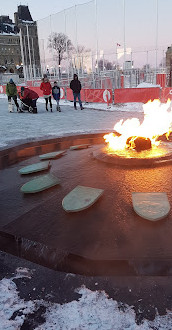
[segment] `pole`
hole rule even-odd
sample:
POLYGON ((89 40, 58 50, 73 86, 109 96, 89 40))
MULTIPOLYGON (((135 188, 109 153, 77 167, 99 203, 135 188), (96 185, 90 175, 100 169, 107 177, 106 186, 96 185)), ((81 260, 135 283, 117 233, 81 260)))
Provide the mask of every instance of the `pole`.
POLYGON ((95 0, 95 21, 96 27, 95 25, 96 37, 96 53, 97 67, 97 72, 99 76, 98 60, 98 47, 99 49, 98 40, 98 22, 97 7, 97 0, 95 0))
POLYGON ((28 68, 28 64, 27 66, 28 61, 27 61, 26 46, 25 36, 26 37, 23 33, 23 40, 24 54, 25 61, 26 65, 25 63, 26 77, 27 81, 29 79, 28 68))
POLYGON ((44 43, 44 39, 42 39, 43 47, 44 61, 44 74, 46 72, 46 68, 45 55, 45 50, 44 43))
POLYGON ((20 27, 20 44, 21 50, 22 60, 23 66, 24 80, 27 80, 26 68, 25 67, 25 61, 23 47, 23 43, 21 29, 20 27))
POLYGON ((123 69, 125 70, 125 66, 126 54, 126 41, 125 28, 126 30, 125 21, 125 13, 126 15, 125 10, 125 0, 123 0, 123 30, 124 36, 123 34, 124 41, 123 39, 124 47, 124 65, 123 69))
POLYGON ((118 47, 116 42, 116 69, 118 69, 118 54, 117 47, 118 47))
POLYGON ((36 71, 35 66, 36 68, 35 61, 35 57, 34 46, 33 37, 32 39, 32 46, 33 58, 33 62, 34 74, 34 78, 36 78, 36 71))
POLYGON ((132 62, 133 62, 132 58, 133 58, 132 55, 132 50, 130 55, 131 57, 130 59, 131 63, 130 76, 130 89, 132 86, 132 71, 133 67, 132 62))
POLYGON ((77 5, 75 5, 75 31, 76 43, 77 57, 77 67, 78 79, 79 77, 79 68, 78 70, 79 66, 78 51, 78 36, 77 21, 77 5))
MULTIPOLYGON (((53 65, 54 77, 55 79, 55 69, 56 65, 54 53, 53 40, 52 24, 51 14, 50 16, 50 24, 51 38, 51 42, 52 56, 52 65, 50 67, 53 65)), ((51 73, 50 76, 51 78, 51 73)))
POLYGON ((30 43, 29 34, 28 23, 26 26, 27 34, 28 44, 29 54, 30 68, 30 79, 32 80, 32 84, 33 82, 32 67, 32 63, 31 54, 30 43))
MULTIPOLYGON (((68 82, 68 86, 69 84, 69 56, 68 51, 67 38, 66 39, 66 46, 67 60, 67 68, 68 82)), ((67 29, 66 14, 66 10, 64 10, 64 14, 65 24, 65 33, 67 36, 67 29)))
POLYGON ((93 57, 94 56, 92 52, 91 53, 92 68, 92 74, 93 84, 93 88, 95 88, 95 84, 94 75, 94 68, 93 70, 94 66, 93 57))
POLYGON ((163 53, 162 66, 162 70, 164 74, 164 51, 163 49, 163 53))
POLYGON ((146 82, 148 82, 148 56, 149 54, 147 50, 146 55, 146 82))
POLYGON ((158 49, 158 18, 159 20, 158 13, 158 0, 156 0, 156 74, 157 72, 157 63, 158 49))

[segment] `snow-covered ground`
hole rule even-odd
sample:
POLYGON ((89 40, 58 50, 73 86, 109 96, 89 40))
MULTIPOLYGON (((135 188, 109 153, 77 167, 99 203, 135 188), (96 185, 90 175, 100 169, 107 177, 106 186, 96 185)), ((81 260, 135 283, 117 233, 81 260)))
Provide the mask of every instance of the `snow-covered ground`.
POLYGON ((38 330, 101 330, 144 330, 152 329, 165 330, 172 330, 172 314, 169 310, 165 316, 159 316, 158 312, 153 322, 144 319, 140 325, 137 325, 135 319, 136 317, 135 312, 132 306, 125 305, 123 310, 120 309, 118 302, 108 297, 105 291, 92 291, 84 286, 82 286, 75 291, 82 296, 77 300, 74 300, 70 302, 62 304, 48 302, 43 300, 27 300, 21 299, 14 280, 19 278, 26 277, 30 279, 32 275, 32 270, 18 268, 15 275, 10 278, 3 278, 0 282, 0 330, 16 330, 20 329, 29 314, 35 312, 41 307, 45 307, 46 311, 44 314, 45 321, 39 326, 33 329, 38 330))
POLYGON ((31 114, 27 112, 23 113, 17 113, 14 106, 14 113, 8 113, 8 103, 5 95, 0 95, 0 148, 2 149, 14 144, 20 144, 26 139, 29 141, 45 137, 47 138, 56 137, 60 137, 66 135, 111 131, 113 128, 115 123, 122 118, 142 117, 143 112, 142 103, 132 103, 115 105, 108 109, 106 104, 84 104, 84 110, 80 112, 79 107, 77 111, 73 109, 73 102, 69 102, 61 101, 61 113, 57 112, 55 108, 55 104, 53 104, 53 113, 45 111, 45 100, 41 98, 38 104, 38 114, 31 114))

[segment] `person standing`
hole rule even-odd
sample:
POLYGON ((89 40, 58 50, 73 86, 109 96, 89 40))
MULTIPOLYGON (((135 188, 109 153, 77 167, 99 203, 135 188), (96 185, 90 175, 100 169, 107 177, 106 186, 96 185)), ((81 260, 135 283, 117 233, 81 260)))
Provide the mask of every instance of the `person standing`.
POLYGON ((43 95, 45 99, 46 103, 46 109, 48 112, 48 100, 50 104, 50 109, 52 113, 52 108, 51 95, 52 87, 50 83, 48 77, 47 79, 47 75, 44 75, 44 78, 42 80, 42 84, 41 82, 40 88, 43 92, 43 95))
POLYGON ((10 79, 6 86, 6 92, 8 99, 8 106, 9 112, 13 112, 12 106, 12 102, 11 102, 13 98, 15 104, 17 108, 17 111, 19 111, 19 105, 17 101, 17 89, 16 85, 12 79, 10 79))
POLYGON ((70 88, 72 89, 74 98, 74 108, 77 109, 76 104, 76 100, 78 97, 78 99, 80 105, 80 109, 83 110, 83 108, 80 96, 80 92, 82 87, 81 88, 81 84, 79 80, 78 79, 78 75, 76 74, 74 74, 73 79, 70 83, 70 88))
POLYGON ((61 112, 60 105, 59 107, 60 93, 60 88, 57 83, 58 82, 54 81, 54 85, 52 89, 52 94, 54 99, 56 100, 57 104, 57 111, 61 112))

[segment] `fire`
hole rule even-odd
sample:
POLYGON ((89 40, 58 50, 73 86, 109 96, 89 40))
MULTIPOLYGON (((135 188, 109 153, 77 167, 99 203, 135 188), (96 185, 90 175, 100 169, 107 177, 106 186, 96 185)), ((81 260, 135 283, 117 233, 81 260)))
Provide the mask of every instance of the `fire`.
POLYGON ((141 137, 152 140, 151 141, 152 146, 158 146, 160 142, 157 140, 159 136, 166 134, 167 140, 169 135, 172 130, 172 113, 171 102, 170 98, 166 103, 162 104, 158 99, 153 101, 149 101, 143 105, 144 115, 144 119, 142 123, 140 123, 139 119, 135 118, 124 120, 126 121, 121 120, 114 126, 114 130, 118 132, 121 136, 117 136, 113 133, 107 134, 103 137, 108 144, 109 151, 117 151, 127 148, 126 142, 129 137, 141 137))

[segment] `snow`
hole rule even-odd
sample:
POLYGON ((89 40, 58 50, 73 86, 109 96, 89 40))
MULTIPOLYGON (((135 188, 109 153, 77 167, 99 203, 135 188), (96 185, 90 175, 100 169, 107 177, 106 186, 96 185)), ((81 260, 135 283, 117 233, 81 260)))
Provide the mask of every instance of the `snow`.
POLYGON ((53 113, 47 112, 45 109, 45 100, 41 98, 38 107, 38 114, 33 115, 27 112, 23 113, 16 113, 16 108, 14 105, 14 113, 8 113, 8 104, 6 96, 0 94, 0 149, 4 148, 13 144, 20 144, 26 139, 30 141, 33 140, 45 137, 59 137, 67 135, 111 131, 113 128, 117 120, 121 119, 121 114, 125 112, 127 116, 135 117, 139 114, 143 113, 142 103, 133 103, 122 105, 116 105, 107 110, 107 104, 83 104, 85 109, 82 111, 73 109, 73 102, 65 102, 65 100, 61 100, 60 103, 62 112, 60 113, 55 110, 55 101, 53 107, 53 113))
MULTIPOLYGON (((133 306, 125 305, 122 311, 118 303, 118 302, 108 297, 105 291, 92 291, 84 286, 82 286, 75 291, 82 296, 77 301, 75 300, 61 305, 57 303, 53 303, 42 300, 24 301, 26 300, 20 298, 16 285, 13 280, 19 277, 16 275, 10 278, 3 278, 0 282, 0 316, 1 320, 0 325, 0 330, 16 330, 20 329, 29 314, 37 310, 41 306, 45 306, 46 310, 44 316, 46 321, 34 330, 70 330, 75 329, 98 330, 146 330, 151 329, 168 330, 172 329, 172 312, 168 311, 166 315, 162 316, 157 315, 153 321, 143 320, 142 324, 137 325, 135 321, 136 315, 133 306)), ((31 270, 23 269, 23 275, 27 271, 31 273, 31 270)))
POLYGON ((138 86, 137 84, 137 88, 145 88, 158 87, 160 88, 162 86, 158 85, 149 83, 144 82, 140 83, 138 86))
POLYGON ((0 326, 0 330, 12 330, 19 329, 19 328, 23 323, 24 319, 24 315, 34 310, 35 306, 34 302, 30 301, 26 302, 23 300, 19 298, 17 290, 16 285, 13 281, 13 278, 9 279, 5 278, 0 281, 0 320, 1 318, 0 326), (10 320, 14 312, 19 311, 17 310, 22 310, 22 314, 21 316, 17 316, 14 320, 10 320))
POLYGON ((7 35, 12 36, 10 35, 15 36, 19 36, 19 33, 11 32, 5 33, 7 32, 0 32, 0 36, 1 35, 9 36, 7 35))
POLYGON ((33 24, 34 22, 35 21, 23 20, 22 19, 22 23, 29 24, 33 24))

